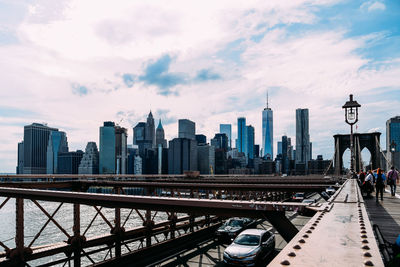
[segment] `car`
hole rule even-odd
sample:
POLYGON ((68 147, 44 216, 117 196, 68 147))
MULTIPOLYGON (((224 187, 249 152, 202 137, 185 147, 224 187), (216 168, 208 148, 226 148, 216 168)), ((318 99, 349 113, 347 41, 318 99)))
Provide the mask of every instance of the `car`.
POLYGON ((303 201, 305 197, 304 193, 295 193, 297 194, 293 195, 292 200, 295 201, 299 202, 303 201))
POLYGON ((331 186, 326 189, 326 192, 328 195, 332 195, 337 191, 331 186))
POLYGON ((236 236, 244 230, 252 226, 255 222, 255 221, 249 218, 240 218, 234 217, 236 218, 231 218, 228 220, 221 226, 217 229, 216 234, 217 237, 219 241, 227 241, 231 242, 236 236))
POLYGON ((225 250, 223 254, 223 260, 225 264, 240 266, 257 266, 261 265, 263 260, 275 250, 275 235, 271 231, 260 229, 246 229, 236 237, 232 244, 228 246, 225 250))
POLYGON ((316 203, 318 201, 315 199, 305 199, 301 202, 303 203, 312 204, 312 203, 316 203))

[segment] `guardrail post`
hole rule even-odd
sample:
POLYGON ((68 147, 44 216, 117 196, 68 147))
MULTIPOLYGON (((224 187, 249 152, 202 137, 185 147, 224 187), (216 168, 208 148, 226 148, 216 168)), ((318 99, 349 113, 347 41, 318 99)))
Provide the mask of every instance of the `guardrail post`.
MULTIPOLYGON (((113 230, 113 234, 115 235, 115 256, 120 258, 121 254, 121 212, 120 208, 115 208, 115 226, 113 230)), ((119 187, 115 189, 116 194, 120 194, 121 192, 121 188, 119 187)))
POLYGON ((146 214, 145 215, 147 231, 146 234, 146 247, 150 247, 151 245, 151 239, 152 235, 151 235, 153 223, 151 219, 151 210, 146 210, 146 214))
POLYGON ((76 267, 81 266, 81 244, 79 241, 81 237, 80 234, 80 205, 78 204, 73 204, 74 213, 73 215, 74 225, 73 227, 74 237, 73 237, 75 241, 74 244, 75 248, 74 249, 74 266, 76 267))

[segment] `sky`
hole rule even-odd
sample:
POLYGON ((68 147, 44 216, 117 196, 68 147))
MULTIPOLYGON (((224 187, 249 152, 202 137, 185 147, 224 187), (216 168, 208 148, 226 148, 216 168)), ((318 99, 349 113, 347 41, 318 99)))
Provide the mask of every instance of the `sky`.
POLYGON ((357 132, 381 131, 381 147, 385 149, 385 121, 400 113, 400 1, 312 0, 242 1, 229 0, 207 1, 60 0, 0 0, 0 172, 13 173, 17 162, 17 143, 23 139, 23 126, 34 122, 45 123, 66 132, 70 150, 84 149, 88 141, 99 141, 99 127, 106 121, 113 121, 128 129, 128 144, 132 143, 133 127, 140 121, 144 121, 151 110, 157 122, 161 118, 168 141, 178 135, 177 119, 186 118, 196 122, 196 133, 212 138, 219 130, 219 123, 232 123, 233 138, 236 138, 237 118, 243 116, 254 126, 256 143, 261 144, 262 112, 266 104, 266 91, 269 91, 269 102, 274 114, 274 147, 284 133, 295 140, 295 109, 308 107, 310 116, 310 138, 313 143, 313 158, 320 154, 326 159, 332 159, 334 151, 333 134, 349 133, 349 126, 344 123, 344 112, 341 107, 352 93, 361 105, 357 132))

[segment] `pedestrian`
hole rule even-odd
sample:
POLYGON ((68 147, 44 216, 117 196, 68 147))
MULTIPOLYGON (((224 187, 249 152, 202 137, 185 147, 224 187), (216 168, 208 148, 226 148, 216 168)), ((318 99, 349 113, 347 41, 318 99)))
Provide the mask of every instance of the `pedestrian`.
POLYGON ((399 179, 399 177, 398 173, 395 169, 393 165, 388 173, 388 179, 387 184, 390 186, 391 190, 391 195, 394 196, 395 196, 396 190, 396 185, 399 179))
POLYGON ((374 178, 373 174, 371 170, 369 170, 368 174, 363 184, 364 186, 364 190, 367 194, 366 198, 371 198, 371 193, 373 190, 373 184, 374 178))
POLYGON ((375 184, 376 194, 376 202, 378 202, 378 197, 380 192, 381 197, 381 201, 383 201, 383 191, 385 184, 385 177, 382 170, 379 167, 377 170, 377 175, 375 184))

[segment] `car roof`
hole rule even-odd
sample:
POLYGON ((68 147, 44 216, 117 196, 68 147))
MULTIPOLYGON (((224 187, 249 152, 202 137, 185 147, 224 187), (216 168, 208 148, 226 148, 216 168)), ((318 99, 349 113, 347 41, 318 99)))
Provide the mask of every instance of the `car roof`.
POLYGON ((266 231, 267 233, 267 230, 261 229, 247 229, 245 230, 238 235, 242 235, 247 234, 256 235, 261 235, 265 233, 266 231))

